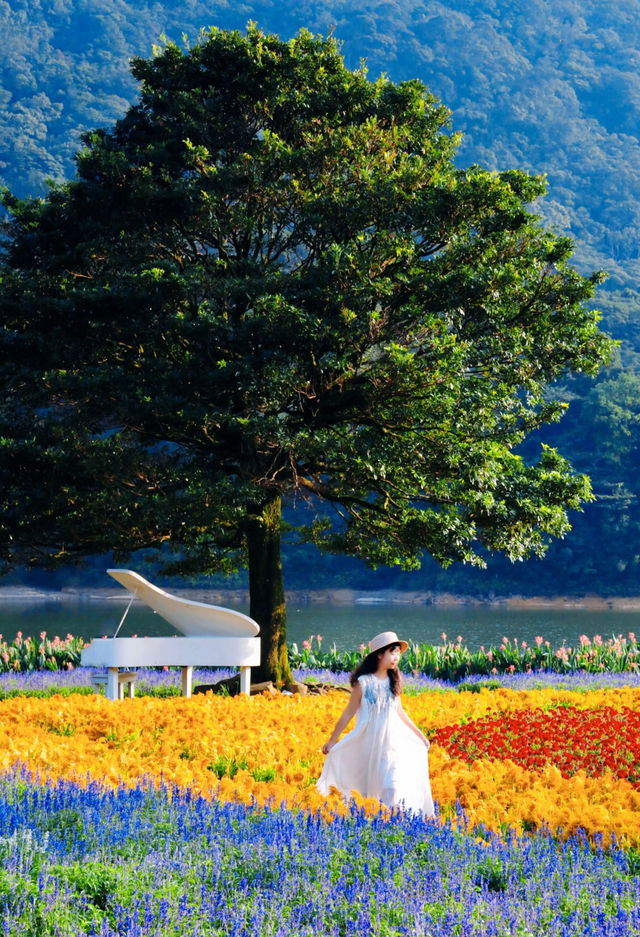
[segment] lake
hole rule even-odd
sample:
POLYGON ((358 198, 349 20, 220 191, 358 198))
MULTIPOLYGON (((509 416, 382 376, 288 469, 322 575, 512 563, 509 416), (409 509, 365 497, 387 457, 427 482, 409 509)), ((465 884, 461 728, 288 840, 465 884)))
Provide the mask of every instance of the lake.
MULTIPOLYGON (((314 604, 288 607, 288 640, 300 643, 312 634, 322 636, 324 649, 336 645, 339 650, 356 648, 382 630, 395 630, 401 637, 421 643, 440 644, 443 631, 454 642, 459 634, 470 651, 500 643, 504 635, 531 644, 539 634, 555 648, 564 641, 572 647, 583 633, 592 638, 597 633, 605 639, 613 634, 640 633, 640 610, 591 610, 584 608, 556 609, 512 609, 483 606, 444 607, 423 605, 376 604, 346 606, 314 604)), ((113 635, 127 606, 127 596, 124 592, 122 599, 99 600, 71 598, 52 600, 0 600, 0 630, 5 640, 11 641, 19 630, 26 636, 38 636, 43 630, 51 637, 69 633, 89 639, 113 635)), ((132 606, 120 631, 120 636, 143 635, 170 635, 176 633, 172 627, 144 605, 136 602, 132 606)), ((248 613, 247 606, 233 605, 240 611, 248 613)))

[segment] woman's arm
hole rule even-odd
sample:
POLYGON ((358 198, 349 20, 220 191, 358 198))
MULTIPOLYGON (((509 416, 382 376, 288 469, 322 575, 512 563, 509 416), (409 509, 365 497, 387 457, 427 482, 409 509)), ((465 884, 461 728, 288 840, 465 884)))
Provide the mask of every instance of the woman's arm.
POLYGON ((326 756, 334 746, 342 732, 347 726, 356 713, 362 698, 362 692, 360 684, 356 683, 351 690, 351 695, 348 703, 338 720, 331 736, 327 742, 322 747, 322 751, 326 756))
POLYGON ((419 728, 416 726, 404 710, 400 699, 398 699, 398 713, 401 719, 425 745, 428 750, 430 746, 430 743, 419 728))

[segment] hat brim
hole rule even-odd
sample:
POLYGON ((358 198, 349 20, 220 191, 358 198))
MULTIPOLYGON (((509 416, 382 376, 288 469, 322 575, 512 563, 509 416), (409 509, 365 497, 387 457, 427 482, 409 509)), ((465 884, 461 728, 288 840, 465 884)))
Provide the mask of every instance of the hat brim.
POLYGON ((407 650, 408 646, 408 642, 398 639, 390 642, 381 646, 370 653, 377 653, 382 652, 388 648, 398 645, 402 653, 407 650))
POLYGON ((400 639, 395 631, 390 630, 377 634, 369 643, 369 647, 370 653, 378 652, 394 645, 398 645, 403 653, 408 647, 408 642, 400 639))

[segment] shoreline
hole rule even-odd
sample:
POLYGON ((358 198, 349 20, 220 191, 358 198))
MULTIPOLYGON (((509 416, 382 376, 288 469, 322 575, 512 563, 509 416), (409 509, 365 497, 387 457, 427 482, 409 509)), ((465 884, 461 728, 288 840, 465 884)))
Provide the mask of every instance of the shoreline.
MULTIPOLYGON (((424 591, 401 592, 394 590, 368 591, 341 588, 317 590, 291 590, 286 592, 286 603, 293 605, 362 606, 429 606, 441 608, 480 607, 521 610, 532 609, 607 611, 640 611, 640 596, 601 596, 587 593, 583 595, 540 596, 510 595, 485 597, 452 593, 424 591)), ((0 603, 40 603, 108 601, 127 602, 131 596, 126 590, 108 588, 65 588, 61 590, 44 590, 19 586, 0 586, 0 603)), ((182 597, 215 605, 239 604, 246 605, 250 602, 247 589, 229 590, 215 589, 177 589, 169 591, 182 597)))

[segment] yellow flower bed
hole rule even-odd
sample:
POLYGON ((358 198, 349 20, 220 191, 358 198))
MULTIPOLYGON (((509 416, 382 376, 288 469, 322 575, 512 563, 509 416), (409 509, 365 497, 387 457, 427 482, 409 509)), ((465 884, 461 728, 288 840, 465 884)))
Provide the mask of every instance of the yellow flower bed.
MULTIPOLYGON (((52 697, 48 699, 14 698, 0 702, 0 763, 5 769, 18 760, 47 777, 79 780, 101 778, 112 784, 133 784, 143 775, 188 787, 206 795, 263 803, 270 799, 329 813, 344 809, 338 794, 326 801, 314 787, 324 761, 319 747, 329 735, 348 696, 337 691, 324 696, 225 698, 211 695, 163 700, 144 698, 114 703, 99 696, 52 697)), ((545 822, 552 828, 561 827, 568 833, 582 825, 590 834, 601 832, 607 840, 612 833, 630 843, 640 843, 640 794, 628 782, 611 777, 589 778, 582 772, 567 780, 551 764, 542 772, 528 771, 508 761, 479 760, 470 764, 449 757, 444 750, 434 745, 429 753, 433 793, 445 815, 452 815, 459 799, 470 821, 498 830, 510 824, 519 829, 532 829, 545 822)), ((403 697, 405 709, 425 732, 446 725, 469 721, 490 713, 563 705, 640 709, 640 690, 625 688, 578 693, 550 689, 518 692, 502 690, 473 693, 429 693, 403 697)), ((362 801, 373 811, 377 803, 362 801)))

